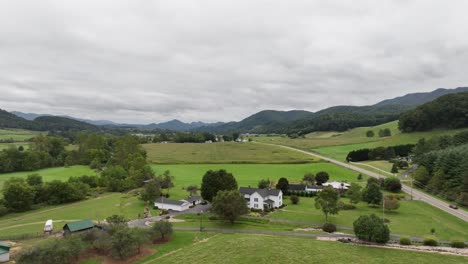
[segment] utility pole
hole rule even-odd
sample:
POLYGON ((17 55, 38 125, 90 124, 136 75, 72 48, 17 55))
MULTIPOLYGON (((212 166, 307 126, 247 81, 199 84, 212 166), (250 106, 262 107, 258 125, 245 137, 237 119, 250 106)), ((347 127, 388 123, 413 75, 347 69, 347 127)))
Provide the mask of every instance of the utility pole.
POLYGON ((385 221, 384 215, 385 205, 385 195, 383 195, 382 200, 382 219, 384 223, 385 221))
POLYGON ((202 225, 203 213, 203 209, 200 213, 200 231, 201 233, 203 229, 202 225))

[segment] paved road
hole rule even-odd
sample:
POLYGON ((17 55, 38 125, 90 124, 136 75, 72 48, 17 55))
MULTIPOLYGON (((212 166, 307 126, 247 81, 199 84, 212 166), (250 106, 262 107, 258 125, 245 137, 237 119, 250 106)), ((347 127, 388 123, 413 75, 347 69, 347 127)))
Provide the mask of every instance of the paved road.
MULTIPOLYGON (((415 189, 413 189, 405 185, 402 185, 402 190, 407 193, 412 195, 414 199, 423 201, 427 203, 459 218, 467 222, 468 222, 468 212, 460 209, 457 210, 449 208, 449 204, 415 189)), ((279 145, 275 145, 280 147, 299 152, 319 158, 324 160, 338 165, 355 171, 366 174, 372 177, 378 178, 385 177, 376 173, 353 165, 348 163, 343 162, 327 157, 314 153, 290 147, 286 146, 279 145)), ((267 144, 269 145, 273 145, 275 144, 267 144)), ((261 143, 266 144, 268 143, 261 143)))

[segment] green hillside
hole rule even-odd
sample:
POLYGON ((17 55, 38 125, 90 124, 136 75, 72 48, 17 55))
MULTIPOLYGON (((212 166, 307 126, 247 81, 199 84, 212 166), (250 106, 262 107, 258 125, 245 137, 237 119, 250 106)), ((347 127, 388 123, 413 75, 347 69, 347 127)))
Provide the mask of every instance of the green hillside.
POLYGON ((452 135, 464 130, 468 130, 468 128, 456 129, 438 129, 430 131, 409 133, 402 133, 398 128, 398 121, 395 121, 372 127, 364 127, 356 128, 343 132, 316 132, 306 135, 305 138, 291 139, 285 136, 269 137, 253 137, 255 141, 274 144, 285 145, 309 151, 314 151, 333 158, 344 160, 347 154, 353 150, 365 148, 373 148, 381 146, 389 146, 403 144, 413 144, 422 138, 430 138, 443 135, 452 135), (390 128, 391 136, 387 137, 378 137, 378 132, 382 129, 390 128), (367 137, 366 132, 371 129, 376 135, 373 137, 367 137))

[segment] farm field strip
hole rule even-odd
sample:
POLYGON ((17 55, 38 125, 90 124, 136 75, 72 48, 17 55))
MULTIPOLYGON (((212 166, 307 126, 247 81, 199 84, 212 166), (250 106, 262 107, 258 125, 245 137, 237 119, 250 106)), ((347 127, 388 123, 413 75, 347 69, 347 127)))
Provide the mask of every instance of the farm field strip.
POLYGON ((292 164, 316 162, 318 160, 312 157, 291 151, 272 146, 260 145, 247 142, 243 143, 229 142, 219 142, 215 143, 170 143, 164 144, 160 143, 146 144, 142 144, 147 152, 149 162, 155 164, 226 164, 230 163, 239 164, 253 164, 257 163, 270 164, 279 164, 281 163, 292 164))

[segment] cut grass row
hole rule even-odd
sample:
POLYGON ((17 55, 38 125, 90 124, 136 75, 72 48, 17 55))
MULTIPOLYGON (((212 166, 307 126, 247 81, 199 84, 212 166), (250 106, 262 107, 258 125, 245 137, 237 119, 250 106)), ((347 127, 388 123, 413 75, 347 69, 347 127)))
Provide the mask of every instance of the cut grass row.
POLYGON ((291 164, 308 163, 316 161, 313 157, 285 149, 278 148, 273 146, 250 143, 218 142, 220 143, 191 143, 143 144, 143 146, 147 152, 149 162, 155 164, 225 164, 229 163, 244 164, 261 163, 266 164, 287 163, 291 164))
POLYGON ((302 263, 390 263, 408 263, 408 261, 415 263, 463 263, 467 261, 467 258, 462 257, 407 251, 378 248, 365 247, 334 242, 321 241, 317 241, 313 239, 294 237, 284 237, 265 235, 243 234, 223 234, 212 237, 203 243, 195 243, 171 254, 169 257, 157 259, 157 263, 182 263, 188 260, 192 263, 302 263))

